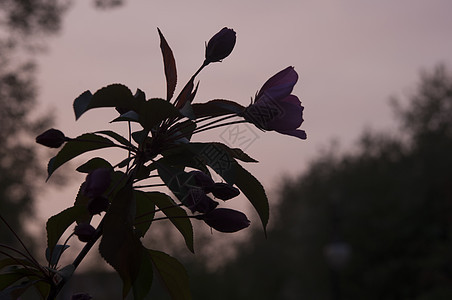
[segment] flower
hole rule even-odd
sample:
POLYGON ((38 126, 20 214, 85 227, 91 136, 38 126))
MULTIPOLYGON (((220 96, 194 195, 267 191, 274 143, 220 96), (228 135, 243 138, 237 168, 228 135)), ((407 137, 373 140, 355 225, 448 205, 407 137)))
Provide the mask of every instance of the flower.
POLYGON ((291 94, 294 86, 298 80, 298 75, 292 66, 287 68, 279 72, 266 81, 256 96, 255 102, 246 108, 243 116, 248 121, 254 124, 260 129, 274 131, 303 139, 307 138, 305 131, 296 129, 303 123, 303 117, 302 113, 304 108, 297 96, 291 94))
POLYGON ((80 241, 85 242, 89 242, 93 236, 95 232, 96 231, 94 227, 88 223, 79 223, 74 229, 74 234, 77 236, 80 241))
POLYGON ((208 225, 218 231, 228 233, 236 232, 245 228, 246 228, 250 225, 250 221, 249 221, 244 213, 232 209, 224 208, 217 208, 204 215, 196 216, 196 218, 204 221, 208 225))
POLYGON ((210 192, 217 198, 225 201, 233 198, 239 195, 240 191, 236 188, 226 183, 216 183, 209 187, 208 187, 207 191, 210 192))
POLYGON ((94 170, 88 174, 82 188, 83 190, 83 194, 88 197, 93 199, 101 196, 107 189, 110 185, 111 181, 111 169, 107 168, 99 168, 94 170))
POLYGON ((209 198, 206 194, 202 189, 198 188, 191 188, 188 192, 186 197, 182 201, 185 206, 190 209, 192 213, 197 212, 203 213, 207 213, 211 211, 217 207, 219 203, 209 198))
POLYGON ((206 47, 205 60, 204 64, 208 64, 212 62, 218 62, 230 55, 235 45, 236 41, 236 34, 234 30, 225 27, 222 29, 210 39, 206 47))
POLYGON ((52 148, 59 148, 67 139, 64 134, 64 133, 59 130, 53 128, 48 130, 36 137, 36 142, 42 145, 52 148))

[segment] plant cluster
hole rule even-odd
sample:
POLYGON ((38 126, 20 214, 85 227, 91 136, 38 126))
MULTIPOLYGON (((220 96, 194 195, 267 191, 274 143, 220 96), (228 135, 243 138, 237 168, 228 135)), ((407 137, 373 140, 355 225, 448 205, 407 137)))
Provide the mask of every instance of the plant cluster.
MULTIPOLYGON (((198 87, 194 79, 209 64, 222 61, 232 52, 236 42, 236 32, 224 27, 207 42, 204 62, 174 98, 177 79, 176 65, 172 51, 163 35, 159 30, 167 87, 166 99, 155 98, 147 99, 145 93, 138 89, 134 94, 123 84, 112 84, 93 93, 86 91, 76 98, 73 105, 76 120, 89 110, 104 107, 115 108, 120 115, 111 122, 123 122, 128 127, 128 137, 109 130, 86 133, 71 139, 58 129, 49 129, 36 138, 37 143, 53 148, 61 148, 48 164, 48 178, 65 163, 86 152, 108 148, 119 148, 125 150, 125 159, 114 164, 101 157, 93 157, 76 170, 86 174, 73 206, 48 219, 46 226, 47 233, 46 266, 41 265, 25 248, 25 252, 2 245, 0 252, 7 257, 0 261, 2 294, 16 298, 29 287, 34 286, 43 298, 54 299, 99 238, 99 251, 104 260, 116 270, 123 282, 123 298, 132 291, 134 299, 142 299, 149 293, 154 272, 159 274, 172 299, 190 299, 188 277, 184 268, 176 259, 161 251, 146 248, 142 242, 152 223, 168 219, 182 235, 189 250, 194 253, 192 220, 203 222, 217 231, 232 233, 248 227, 250 222, 243 212, 224 207, 223 203, 242 194, 250 201, 260 218, 264 232, 269 219, 269 204, 263 185, 238 162, 252 163, 257 161, 238 148, 232 148, 220 142, 195 142, 191 140, 195 134, 220 127, 240 123, 250 123, 264 131, 274 131, 306 140, 306 132, 297 128, 303 123, 301 101, 291 93, 299 77, 293 67, 287 67, 266 81, 250 105, 245 107, 233 101, 217 99, 201 103, 193 103, 198 87), (86 245, 70 265, 59 267, 60 258, 69 246, 69 240, 75 236, 86 245), (101 220, 96 229, 91 224, 93 215, 101 214, 101 220), (62 243, 61 237, 75 223, 73 233, 62 243), (224 181, 215 183, 210 172, 216 172, 224 181), (170 195, 157 190, 164 185, 171 191, 170 195)), ((84 294, 75 296, 90 298, 84 294)))

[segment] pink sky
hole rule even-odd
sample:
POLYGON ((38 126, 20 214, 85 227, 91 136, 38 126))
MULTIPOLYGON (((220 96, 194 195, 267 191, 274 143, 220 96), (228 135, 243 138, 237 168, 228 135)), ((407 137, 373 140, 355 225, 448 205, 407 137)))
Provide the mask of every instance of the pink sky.
MULTIPOLYGON (((237 44, 232 54, 221 63, 212 64, 199 75, 200 86, 196 101, 201 102, 217 98, 229 99, 247 105, 254 94, 269 77, 289 65, 293 65, 301 77, 293 93, 299 97, 305 107, 303 128, 309 136, 305 141, 271 132, 263 133, 251 126, 251 132, 259 137, 245 150, 260 164, 244 166, 260 179, 269 192, 276 187, 283 174, 295 175, 303 171, 311 159, 334 139, 340 140, 341 149, 349 148, 365 127, 389 130, 396 128, 388 102, 390 96, 405 96, 414 89, 420 69, 429 69, 441 61, 452 66, 452 2, 431 0, 375 1, 300 1, 237 1, 219 2, 206 0, 180 1, 177 5, 167 1, 128 1, 121 9, 105 12, 92 10, 90 1, 76 1, 64 21, 62 34, 50 40, 49 53, 41 58, 39 75, 40 99, 43 109, 51 107, 57 115, 57 127, 70 136, 76 136, 84 132, 110 128, 108 122, 116 113, 103 110, 89 112, 76 123, 72 109, 72 101, 87 88, 93 91, 112 83, 124 83, 133 91, 139 88, 145 91, 148 97, 164 97, 166 93, 157 27, 162 30, 175 55, 178 69, 178 91, 203 61, 205 42, 225 25, 237 31, 237 44)), ((71 205, 82 178, 78 177, 66 189, 49 191, 40 201, 39 210, 43 220, 71 205)), ((225 137, 221 129, 201 138, 221 141, 225 137)))

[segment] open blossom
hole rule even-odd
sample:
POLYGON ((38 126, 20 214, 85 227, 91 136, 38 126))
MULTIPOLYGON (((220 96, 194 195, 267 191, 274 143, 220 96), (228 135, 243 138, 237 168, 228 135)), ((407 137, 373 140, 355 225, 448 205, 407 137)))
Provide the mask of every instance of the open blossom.
POLYGON ((253 123, 260 129, 265 130, 276 131, 283 134, 289 135, 303 139, 306 139, 306 131, 297 129, 302 125, 303 117, 302 113, 304 108, 297 96, 291 94, 294 86, 298 80, 298 75, 292 66, 287 68, 279 72, 266 81, 258 93, 255 102, 246 108, 244 115, 246 120, 253 123))

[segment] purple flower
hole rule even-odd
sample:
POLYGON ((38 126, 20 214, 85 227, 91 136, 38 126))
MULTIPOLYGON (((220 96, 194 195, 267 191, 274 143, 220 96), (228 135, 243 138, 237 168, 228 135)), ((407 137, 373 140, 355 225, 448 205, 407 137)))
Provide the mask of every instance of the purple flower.
POLYGON ((87 293, 77 293, 72 295, 71 300, 87 300, 94 299, 87 293))
POLYGON ((36 142, 42 145, 52 148, 59 148, 66 140, 64 133, 59 130, 53 128, 48 130, 36 137, 36 142))
POLYGON ((198 188, 193 188, 188 191, 187 195, 182 201, 185 206, 190 209, 192 213, 196 212, 203 213, 207 213, 211 211, 217 207, 218 203, 210 198, 206 194, 202 189, 198 188))
POLYGON ((111 169, 107 168, 99 168, 94 170, 88 174, 82 188, 84 195, 88 197, 93 199, 101 196, 107 189, 110 185, 111 181, 111 169))
POLYGON ((211 177, 203 172, 199 171, 191 171, 188 173, 194 180, 196 185, 203 189, 207 189, 211 186, 215 184, 211 177))
POLYGON ((210 192, 217 198, 225 201, 233 198, 239 195, 240 191, 236 188, 226 183, 215 183, 206 190, 210 192))
POLYGON ((244 213, 232 209, 224 208, 217 208, 204 215, 197 216, 197 218, 202 220, 208 225, 216 230, 221 232, 230 233, 238 231, 248 227, 250 225, 250 221, 249 221, 244 213))
POLYGON ((255 102, 245 109, 244 118, 248 121, 253 123, 259 128, 263 130, 276 131, 283 134, 289 135, 303 139, 307 138, 305 130, 298 130, 303 121, 303 108, 299 99, 295 95, 291 95, 292 90, 298 79, 298 75, 293 67, 289 67, 276 74, 266 81, 260 90, 257 94, 255 102))
POLYGON ((74 233, 78 238, 80 241, 85 242, 89 242, 93 236, 96 230, 95 229, 95 228, 88 223, 80 223, 82 224, 78 224, 74 229, 74 233))
POLYGON ((230 55, 235 45, 236 41, 236 34, 234 30, 225 27, 222 29, 210 39, 206 47, 205 60, 204 64, 208 64, 212 62, 218 62, 230 55))

